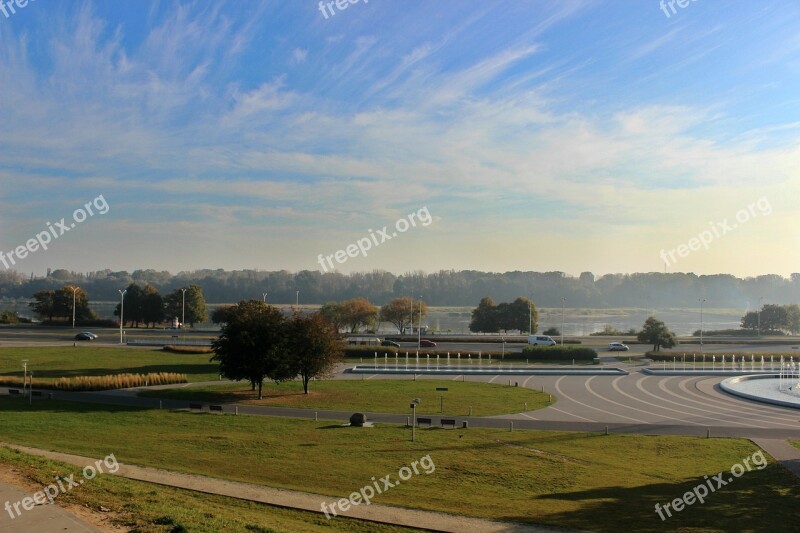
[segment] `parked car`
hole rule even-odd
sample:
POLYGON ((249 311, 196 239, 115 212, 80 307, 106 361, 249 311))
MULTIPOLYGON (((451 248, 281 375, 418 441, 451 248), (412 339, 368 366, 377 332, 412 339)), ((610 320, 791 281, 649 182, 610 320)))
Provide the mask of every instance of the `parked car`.
POLYGON ((611 351, 628 351, 629 349, 630 348, 626 345, 622 343, 618 342, 613 342, 608 345, 608 350, 611 351))
POLYGON ((422 347, 430 348, 434 348, 437 346, 435 342, 425 339, 423 339, 419 341, 419 346, 422 347))
POLYGON ((82 333, 78 333, 75 337, 75 340, 81 340, 81 341, 85 340, 89 341, 94 340, 98 337, 97 335, 90 332, 80 332, 82 333))
POLYGON ((400 344, 394 341, 388 340, 384 340, 381 342, 381 346, 386 346, 400 348, 400 344))
POLYGON ((544 335, 528 335, 528 344, 534 346, 553 346, 557 344, 550 336, 544 335))

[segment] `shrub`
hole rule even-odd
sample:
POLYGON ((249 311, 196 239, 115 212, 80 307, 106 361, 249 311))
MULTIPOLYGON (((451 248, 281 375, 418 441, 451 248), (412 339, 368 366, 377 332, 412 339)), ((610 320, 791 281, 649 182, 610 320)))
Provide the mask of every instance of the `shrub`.
MULTIPOLYGON (((721 330, 703 330, 703 336, 752 336, 754 337, 758 335, 758 331, 753 329, 725 329, 721 330)), ((761 334, 764 335, 768 334, 771 335, 784 335, 784 332, 768 332, 762 331, 761 334)), ((700 330, 695 330, 692 335, 698 337, 700 336, 700 330)))
POLYGON ((536 346, 528 346, 520 353, 511 354, 512 358, 506 353, 506 358, 517 359, 515 358, 541 360, 566 361, 579 360, 582 361, 591 361, 598 356, 597 352, 593 349, 585 347, 565 346, 552 346, 548 347, 536 346))
MULTIPOLYGON (((180 383, 187 383, 188 379, 185 374, 161 372, 162 373, 136 374, 122 374, 99 376, 80 376, 68 378, 64 377, 54 380, 33 379, 32 386, 39 389, 48 389, 74 391, 94 391, 138 387, 152 385, 160 385, 180 383)), ((16 376, 1 376, 0 385, 11 386, 23 386, 23 378, 16 376)))
POLYGON ((214 353, 212 348, 209 346, 199 346, 177 345, 167 345, 162 348, 162 350, 172 353, 185 354, 209 354, 214 353))

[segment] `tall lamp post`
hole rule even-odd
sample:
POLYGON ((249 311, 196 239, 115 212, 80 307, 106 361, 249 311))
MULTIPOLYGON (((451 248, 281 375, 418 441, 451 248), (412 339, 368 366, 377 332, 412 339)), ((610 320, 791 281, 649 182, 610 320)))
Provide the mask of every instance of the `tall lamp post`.
POLYGON ((700 341, 701 351, 703 348, 703 306, 706 301, 706 299, 699 299, 700 305, 700 341))
POLYGON ((77 287, 70 287, 73 292, 73 299, 72 320, 72 328, 75 329, 76 311, 76 293, 79 288, 77 287))
POLYGON ((23 399, 25 395, 26 384, 27 380, 27 359, 23 359, 25 360, 22 360, 24 373, 23 378, 23 399))
POLYGON ((413 334, 413 294, 410 298, 410 330, 411 328, 410 334, 413 334))
POLYGON ((121 296, 120 317, 120 344, 123 344, 123 336, 124 314, 124 296, 127 292, 127 288, 126 290, 118 290, 121 296))
POLYGON ((422 301, 422 296, 420 296, 419 299, 419 308, 418 329, 418 349, 421 348, 421 329, 422 301))
POLYGON ((758 320, 757 323, 757 337, 760 338, 760 314, 762 306, 763 297, 759 297, 759 305, 757 313, 758 320))
POLYGON ((296 293, 296 307, 299 307, 299 290, 297 290, 296 293))
POLYGON ((181 288, 182 294, 182 312, 181 329, 183 329, 185 322, 185 294, 187 289, 185 288, 181 288))
POLYGON ((262 295, 264 304, 265 302, 266 304, 266 300, 267 298, 268 292, 263 292, 262 295))
POLYGON ((563 347, 564 341, 564 309, 566 298, 562 296, 562 315, 561 336, 561 344, 563 347))

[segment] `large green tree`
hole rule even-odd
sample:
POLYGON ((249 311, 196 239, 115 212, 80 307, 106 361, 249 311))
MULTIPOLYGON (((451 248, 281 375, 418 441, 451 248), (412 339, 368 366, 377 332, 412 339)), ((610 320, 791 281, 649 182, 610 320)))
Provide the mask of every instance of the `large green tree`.
POLYGON ((308 317, 296 315, 288 322, 288 353, 295 375, 300 375, 303 385, 305 394, 308 394, 309 381, 313 378, 327 377, 331 374, 342 355, 341 343, 338 338, 338 332, 332 324, 326 320, 324 316, 319 313, 315 313, 308 317))
POLYGON ((167 318, 171 319, 175 317, 182 322, 188 322, 193 328, 196 323, 205 322, 208 318, 208 311, 204 295, 202 289, 197 285, 192 284, 186 287, 177 289, 168 295, 165 299, 165 303, 167 318), (184 288, 185 290, 185 300, 184 297, 184 288))
MULTIPOLYGON (((122 311, 124 322, 123 327, 129 322, 138 328, 140 323, 144 321, 144 313, 143 309, 144 293, 142 287, 135 283, 131 283, 125 290, 124 299, 124 307, 122 311)), ((114 313, 115 316, 120 316, 120 312, 121 304, 117 304, 114 313)))
POLYGON ((241 301, 227 313, 228 322, 222 326, 220 336, 211 344, 215 353, 211 360, 219 362, 220 373, 229 379, 236 380, 248 380, 254 388, 258 388, 258 398, 263 399, 263 384, 265 379, 281 382, 295 377, 297 373, 286 348, 288 343, 286 319, 279 310, 259 300, 241 301))
POLYGON ((387 304, 381 307, 380 312, 380 320, 392 323, 398 330, 401 334, 405 334, 407 329, 413 330, 413 326, 421 323, 421 317, 427 315, 428 311, 427 305, 422 301, 420 310, 420 300, 414 300, 412 306, 412 299, 409 297, 394 298, 387 304))
POLYGON ((664 323, 651 316, 645 322, 642 329, 637 335, 637 339, 641 342, 645 342, 653 344, 653 351, 660 351, 661 347, 668 348, 674 347, 677 343, 675 335, 668 329, 664 323))
POLYGON ((469 327, 470 331, 475 332, 494 333, 498 332, 500 328, 499 311, 498 307, 490 296, 485 296, 480 302, 478 306, 472 311, 471 320, 469 327))
POLYGON ((141 296, 142 300, 141 304, 142 310, 142 319, 145 324, 150 323, 154 328, 157 323, 163 322, 165 318, 164 304, 163 299, 156 288, 148 284, 144 289, 141 296))

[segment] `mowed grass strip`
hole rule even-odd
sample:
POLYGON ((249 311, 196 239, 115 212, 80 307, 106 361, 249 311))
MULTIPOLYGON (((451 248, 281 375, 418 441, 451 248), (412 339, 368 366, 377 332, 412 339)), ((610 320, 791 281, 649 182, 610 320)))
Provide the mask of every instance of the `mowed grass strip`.
POLYGON ((656 503, 669 503, 719 472, 726 472, 758 450, 750 441, 662 436, 630 436, 530 431, 470 430, 418 430, 416 442, 410 442, 410 429, 388 425, 357 429, 324 422, 267 417, 197 414, 41 401, 28 408, 18 399, 0 398, 1 440, 99 458, 114 453, 118 461, 329 495, 331 500, 341 498, 388 474, 396 481, 399 469, 429 454, 436 467, 434 473, 416 475, 376 497, 374 502, 479 517, 553 525, 592 531, 643 531, 666 530, 723 531, 741 530, 784 531, 796 518, 800 489, 797 479, 776 463, 747 473, 709 496, 705 504, 696 503, 662 523, 653 509, 656 503))
POLYGON ((88 376, 98 376, 123 373, 142 374, 165 372, 185 373, 190 382, 207 381, 219 379, 217 363, 209 363, 210 354, 178 354, 166 352, 160 349, 129 348, 123 347, 99 347, 79 345, 59 347, 0 347, 0 375, 21 377, 23 373, 22 360, 28 359, 27 369, 34 372, 35 378, 52 379, 63 377, 88 376))
POLYGON ((193 387, 177 390, 147 391, 139 394, 144 396, 218 403, 237 403, 281 407, 399 413, 410 413, 409 407, 412 399, 417 398, 421 400, 417 408, 417 415, 442 414, 448 416, 485 416, 514 413, 543 408, 555 401, 549 394, 525 388, 498 384, 433 380, 415 380, 409 379, 313 381, 309 384, 309 395, 304 394, 301 382, 265 383, 263 400, 258 400, 257 392, 252 391, 250 385, 243 383, 193 387), (436 388, 448 388, 445 392, 436 391, 436 388))
MULTIPOLYGON (((420 531, 414 529, 395 527, 344 518, 328 520, 323 515, 305 511, 298 511, 230 498, 162 486, 109 475, 101 475, 57 497, 56 501, 59 505, 88 507, 110 521, 114 526, 139 533, 184 532, 200 533, 237 532, 265 533, 286 531, 321 532, 393 533, 420 531)), ((37 457, 0 447, 0 464, 17 471, 30 485, 27 496, 54 482, 54 476, 72 477, 76 481, 83 479, 80 469, 70 465, 37 457)), ((0 524, 9 520, 4 512, 0 524)))

